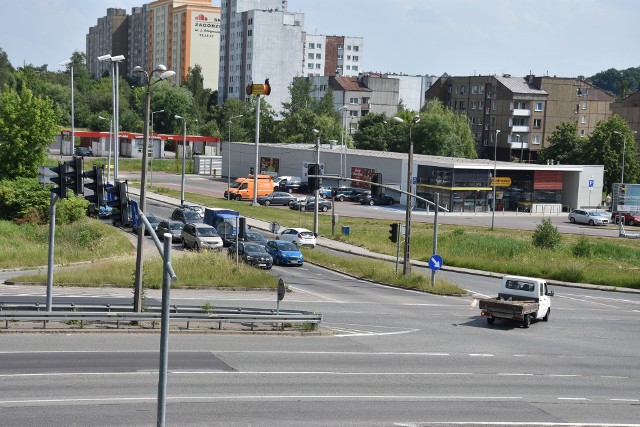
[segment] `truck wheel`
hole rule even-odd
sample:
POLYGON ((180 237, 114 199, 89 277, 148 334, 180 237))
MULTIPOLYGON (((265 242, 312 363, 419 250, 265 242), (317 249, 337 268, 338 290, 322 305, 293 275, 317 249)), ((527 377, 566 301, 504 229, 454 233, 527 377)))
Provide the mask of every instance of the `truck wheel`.
POLYGON ((550 313, 550 309, 548 309, 544 317, 543 316, 543 321, 548 322, 549 320, 550 313))
POLYGON ((523 328, 529 328, 531 323, 531 317, 528 313, 527 315, 525 315, 523 322, 523 328))
POLYGON ((489 325, 493 325, 495 322, 495 317, 491 316, 492 317, 487 317, 487 321, 489 325))
POLYGON ((237 200, 235 201, 240 201, 242 200, 242 196, 241 195, 237 195, 235 199, 237 200))

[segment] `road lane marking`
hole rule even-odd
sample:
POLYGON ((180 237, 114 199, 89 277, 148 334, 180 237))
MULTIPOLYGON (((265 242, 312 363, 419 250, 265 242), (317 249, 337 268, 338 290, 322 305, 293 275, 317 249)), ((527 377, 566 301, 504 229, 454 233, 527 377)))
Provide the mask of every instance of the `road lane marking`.
POLYGON ((640 399, 629 399, 615 398, 611 398, 610 401, 630 402, 640 402, 640 399))
POLYGON ((494 355, 492 354, 474 353, 470 353, 469 356, 474 357, 494 357, 494 355))
POLYGON ((586 398, 580 397, 558 397, 557 400, 561 400, 578 401, 588 401, 591 400, 586 398))
POLYGON ((499 376, 534 376, 534 374, 530 373, 498 373, 499 376))

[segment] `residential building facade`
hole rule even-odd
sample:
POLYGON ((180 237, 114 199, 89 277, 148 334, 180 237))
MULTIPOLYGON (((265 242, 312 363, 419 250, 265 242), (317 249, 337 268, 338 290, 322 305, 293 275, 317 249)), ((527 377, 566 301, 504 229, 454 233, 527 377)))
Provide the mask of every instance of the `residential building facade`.
POLYGON ((313 35, 306 33, 304 35, 304 46, 303 75, 308 77, 315 76, 356 76, 363 71, 364 40, 360 37, 313 35))
POLYGON ((634 135, 636 144, 640 153, 640 90, 637 90, 625 98, 612 104, 612 113, 620 116, 627 121, 632 131, 636 132, 634 135))
POLYGON ((128 34, 128 53, 125 55, 126 61, 129 65, 128 70, 130 76, 136 77, 140 77, 133 69, 136 65, 147 66, 148 50, 148 16, 149 6, 146 4, 141 7, 134 7, 129 15, 128 34))
MULTIPOLYGON (((125 9, 108 8, 106 16, 98 18, 97 25, 90 27, 89 32, 86 36, 86 59, 88 72, 95 77, 101 77, 105 72, 109 73, 111 70, 111 62, 99 61, 97 57, 107 54, 114 56, 123 55, 128 56, 128 33, 129 23, 128 16, 125 9)), ((120 64, 120 75, 126 75, 129 69, 128 63, 124 62, 120 64)))
POLYGON ((401 102, 405 109, 416 112, 420 111, 425 104, 425 96, 426 92, 439 77, 433 75, 415 76, 402 74, 386 73, 382 77, 399 79, 399 103, 401 102))

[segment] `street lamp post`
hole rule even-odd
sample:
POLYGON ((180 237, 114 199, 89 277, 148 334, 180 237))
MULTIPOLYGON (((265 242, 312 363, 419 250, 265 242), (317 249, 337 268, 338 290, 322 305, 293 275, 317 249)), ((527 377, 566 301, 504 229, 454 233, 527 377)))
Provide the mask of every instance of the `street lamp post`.
POLYGON ((104 120, 109 120, 109 149, 108 153, 107 178, 107 183, 110 183, 111 160, 111 152, 113 141, 112 131, 113 121, 108 119, 101 116, 98 116, 99 119, 104 120))
POLYGON ((491 230, 495 229, 494 228, 494 222, 496 206, 496 196, 497 174, 497 153, 498 137, 500 130, 496 128, 496 136, 494 144, 494 164, 493 179, 492 202, 492 213, 491 230))
MULTIPOLYGON (((412 177, 413 147, 412 134, 411 136, 412 127, 420 121, 420 117, 416 114, 408 124, 409 128, 409 146, 407 168, 407 197, 405 217, 405 233, 404 252, 403 275, 406 275, 410 273, 410 248, 411 226, 411 220, 412 200, 411 196, 412 192, 412 177)), ((399 117, 393 117, 393 120, 399 123, 405 123, 405 121, 399 117)))
POLYGON ((524 141, 524 137, 520 142, 520 136, 518 135, 521 147, 520 163, 523 163, 523 155, 524 141))
POLYGON ((227 155, 228 161, 228 179, 227 196, 227 200, 230 200, 231 195, 230 192, 230 186, 231 164, 231 128, 232 122, 234 119, 243 117, 243 115, 235 115, 237 116, 230 117, 228 121, 228 127, 229 135, 227 147, 228 147, 228 151, 227 155))
MULTIPOLYGON (((613 131, 614 133, 622 136, 623 138, 622 162, 621 175, 621 182, 619 183, 623 184, 624 182, 625 161, 626 143, 626 134, 619 131, 613 131)), ((633 135, 637 133, 637 131, 632 131, 633 135)))
POLYGON ((181 206, 184 205, 184 201, 185 199, 184 194, 185 172, 185 168, 186 146, 186 119, 178 115, 174 115, 176 119, 183 119, 183 133, 182 156, 182 162, 181 185, 181 206))
POLYGON ((99 61, 111 61, 112 90, 113 118, 114 140, 115 144, 114 149, 114 180, 118 180, 119 170, 119 91, 119 63, 125 59, 124 55, 111 56, 109 53, 98 57, 99 61))
MULTIPOLYGON (((150 185, 153 185, 153 173, 154 145, 152 141, 151 146, 151 151, 152 153, 150 163, 150 185)), ((150 132, 151 136, 153 136, 154 130, 154 114, 159 113, 166 111, 163 109, 157 111, 151 112, 150 132)))
POLYGON ((339 110, 341 113, 342 124, 341 141, 340 167, 339 177, 344 177, 344 167, 343 163, 344 151, 345 135, 346 131, 345 118, 346 114, 345 114, 348 109, 347 105, 343 105, 339 110))
MULTIPOLYGON (((75 143, 75 127, 74 116, 75 118, 74 109, 74 66, 73 61, 69 59, 60 63, 61 66, 69 66, 70 70, 71 99, 71 140, 72 150, 74 149, 75 143)), ((60 149, 62 154, 62 140, 60 149)))
MULTIPOLYGON (((314 190, 314 223, 313 227, 314 235, 318 237, 318 224, 319 220, 318 216, 319 204, 319 191, 317 187, 314 190)), ((320 160, 320 156, 319 152, 320 146, 320 141, 319 130, 315 129, 312 129, 313 134, 316 135, 316 143, 315 147, 316 151, 316 163, 319 169, 320 160)))
MULTIPOLYGON (((145 212, 146 204, 146 184, 147 164, 149 140, 149 130, 151 95, 151 79, 156 72, 160 73, 158 82, 175 76, 175 71, 167 70, 164 65, 159 65, 149 73, 139 66, 136 66, 132 71, 145 74, 147 80, 146 85, 145 112, 144 123, 144 137, 142 157, 142 165, 140 191, 139 206, 139 212, 145 212)), ((142 289, 143 259, 142 254, 145 231, 145 224, 141 221, 138 231, 137 242, 137 247, 136 268, 134 286, 134 312, 141 312, 142 308, 142 289)), ((113 179, 118 179, 115 175, 113 179)))

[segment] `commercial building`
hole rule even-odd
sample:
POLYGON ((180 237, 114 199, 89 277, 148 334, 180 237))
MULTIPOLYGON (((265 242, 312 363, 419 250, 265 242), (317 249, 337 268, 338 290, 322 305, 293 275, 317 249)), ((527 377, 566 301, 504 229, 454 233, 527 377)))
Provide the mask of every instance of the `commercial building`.
MULTIPOLYGON (((96 57, 106 54, 110 54, 113 56, 123 55, 128 56, 129 23, 128 16, 125 9, 108 8, 106 16, 98 18, 97 25, 90 27, 88 34, 86 36, 86 59, 88 72, 95 77, 100 77, 106 72, 111 72, 111 63, 104 61, 99 61, 96 57)), ((125 62, 120 65, 120 71, 121 75, 127 75, 129 68, 128 62, 125 62)))
POLYGON ((615 100, 613 95, 581 79, 540 76, 512 77, 508 75, 501 76, 470 76, 460 77, 444 76, 437 80, 426 92, 427 101, 437 99, 456 112, 467 115, 471 129, 476 141, 476 149, 479 157, 493 159, 495 149, 498 159, 507 161, 514 160, 525 162, 535 162, 538 158, 538 152, 545 147, 548 139, 562 122, 576 122, 580 136, 587 136, 594 130, 597 122, 611 117, 611 103, 615 100))
MULTIPOLYGON (((486 212, 491 208, 493 190, 491 179, 495 165, 497 171, 496 202, 497 210, 556 213, 579 207, 595 207, 601 204, 604 169, 603 165, 542 165, 525 163, 499 162, 483 159, 468 159, 421 155, 414 155, 411 175, 416 178, 415 194, 428 200, 433 200, 435 193, 439 193, 441 204, 451 211, 460 212, 486 212)), ((365 179, 374 173, 381 173, 383 184, 394 189, 406 190, 408 171, 407 154, 401 153, 346 149, 344 159, 347 176, 354 179, 365 179)), ((306 176, 306 165, 316 162, 315 144, 260 144, 259 155, 262 164, 278 165, 275 174, 284 175, 306 176)), ((245 143, 232 143, 231 149, 222 151, 223 170, 225 174, 231 161, 231 177, 246 176, 255 165, 255 144, 245 143)), ((324 169, 324 174, 334 178, 324 178, 324 185, 333 186, 338 184, 342 147, 334 145, 322 145, 320 149, 320 162, 324 169)), ((406 196, 392 190, 384 191, 406 205, 406 196)), ((425 202, 418 202, 417 207, 425 207, 425 202)), ((343 186, 350 183, 342 181, 343 186)))

